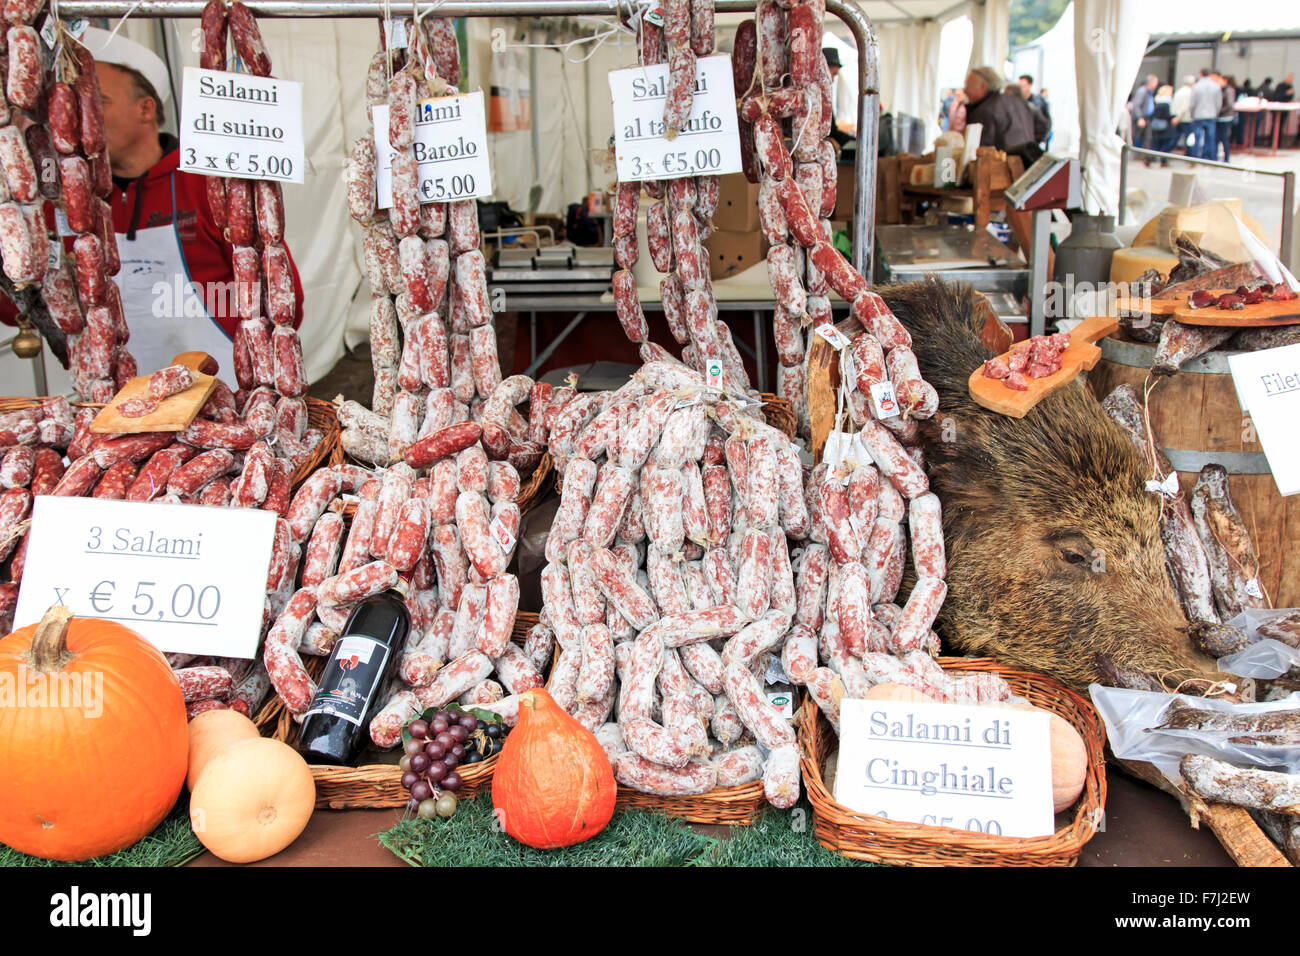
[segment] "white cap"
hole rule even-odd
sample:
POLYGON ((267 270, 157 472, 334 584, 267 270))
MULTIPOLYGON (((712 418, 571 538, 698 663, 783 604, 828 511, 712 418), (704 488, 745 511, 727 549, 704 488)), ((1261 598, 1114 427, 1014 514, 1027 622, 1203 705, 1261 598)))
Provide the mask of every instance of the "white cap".
POLYGON ((154 88, 164 104, 170 99, 169 71, 160 57, 143 45, 120 35, 112 35, 110 31, 94 27, 87 27, 79 39, 97 61, 120 66, 135 70, 144 76, 154 88))

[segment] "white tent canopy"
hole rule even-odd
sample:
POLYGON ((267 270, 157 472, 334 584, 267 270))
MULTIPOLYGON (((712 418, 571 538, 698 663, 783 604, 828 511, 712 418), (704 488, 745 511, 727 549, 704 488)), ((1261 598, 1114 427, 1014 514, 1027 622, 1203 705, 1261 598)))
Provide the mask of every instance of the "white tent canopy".
MULTIPOLYGON (((342 177, 350 144, 367 130, 363 83, 369 59, 379 44, 375 20, 264 19, 261 25, 277 75, 303 81, 308 164, 306 184, 286 187, 288 241, 302 276, 308 306, 302 334, 308 373, 314 379, 324 374, 343 353, 345 338, 354 343, 365 338, 368 292, 359 263, 360 237, 347 216, 342 177)), ((633 65, 635 54, 632 35, 612 29, 614 19, 583 17, 558 21, 547 18, 499 19, 473 18, 468 21, 468 88, 489 91, 508 62, 531 86, 532 129, 489 134, 496 197, 517 209, 563 215, 568 204, 613 183, 607 146, 613 128, 605 75, 611 70, 633 65), (601 43, 557 48, 582 31, 603 31, 601 43)), ((940 100, 940 83, 955 85, 955 70, 939 56, 945 23, 971 17, 972 62, 1005 62, 1007 0, 864 0, 861 5, 880 32, 882 108, 919 117, 933 128, 940 100)), ((197 65, 196 20, 150 20, 128 17, 121 29, 168 59, 177 91, 183 66, 197 65)), ((834 16, 826 17, 827 44, 840 46, 844 63, 837 91, 838 116, 856 119, 856 55, 844 25, 834 16)), ((718 37, 724 48, 741 14, 719 15, 718 37)), ((1059 116, 1061 92, 1054 89, 1059 116)))

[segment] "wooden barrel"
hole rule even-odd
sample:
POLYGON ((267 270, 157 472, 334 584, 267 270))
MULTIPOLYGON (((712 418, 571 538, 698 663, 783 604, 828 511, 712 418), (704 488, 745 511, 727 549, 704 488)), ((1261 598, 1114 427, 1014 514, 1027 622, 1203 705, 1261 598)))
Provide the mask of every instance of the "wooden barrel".
MULTIPOLYGON (((1233 353, 1214 351, 1186 363, 1176 375, 1161 378, 1149 396, 1149 418, 1154 437, 1180 475, 1181 489, 1189 498, 1202 466, 1215 462, 1228 469, 1231 497, 1251 534, 1260 560, 1260 583, 1276 608, 1300 606, 1300 494, 1286 499, 1279 494, 1265 454, 1239 404, 1226 358, 1233 353)), ((1157 346, 1106 339, 1101 340, 1102 359, 1087 378, 1094 394, 1101 400, 1119 384, 1131 384, 1141 397, 1157 346)))

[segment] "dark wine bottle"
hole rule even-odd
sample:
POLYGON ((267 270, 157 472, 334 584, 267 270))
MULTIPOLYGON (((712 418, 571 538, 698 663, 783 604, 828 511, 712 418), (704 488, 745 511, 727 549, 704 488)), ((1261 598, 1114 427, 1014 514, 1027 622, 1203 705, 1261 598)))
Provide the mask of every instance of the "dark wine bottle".
POLYGON ((348 764, 368 737, 369 723, 382 704, 381 692, 390 685, 410 630, 410 616, 405 604, 406 582, 400 579, 394 588, 360 601, 349 617, 333 649, 319 684, 319 688, 302 722, 299 750, 312 763, 348 764))

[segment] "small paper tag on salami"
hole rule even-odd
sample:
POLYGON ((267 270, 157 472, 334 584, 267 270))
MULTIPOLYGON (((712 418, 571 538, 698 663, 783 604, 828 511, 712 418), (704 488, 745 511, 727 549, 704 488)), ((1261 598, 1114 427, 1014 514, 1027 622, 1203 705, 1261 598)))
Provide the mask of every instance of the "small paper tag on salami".
POLYGON ((503 551, 508 553, 515 547, 516 537, 499 515, 490 524, 489 531, 494 540, 499 544, 503 551))
POLYGON ((674 408, 675 410, 693 406, 699 403, 700 399, 699 394, 689 397, 680 399, 675 403, 674 408))
POLYGON ((55 205, 56 230, 59 237, 75 237, 77 234, 70 228, 66 214, 62 207, 55 205))
POLYGON ((768 702, 778 713, 783 719, 791 719, 794 715, 794 696, 793 689, 786 685, 782 687, 769 687, 765 691, 768 702))
POLYGON ((665 20, 663 4, 657 0, 652 0, 643 14, 643 19, 647 22, 659 27, 664 25, 665 20))
POLYGON ((1263 599, 1264 595, 1260 584, 1258 578, 1252 578, 1244 584, 1244 589, 1249 596, 1259 599, 1263 599))
POLYGON ((789 684, 789 677, 784 671, 778 656, 774 654, 768 654, 764 678, 767 685, 789 684))
POLYGON ((720 359, 708 358, 704 362, 705 380, 706 386, 710 388, 719 389, 723 388, 723 376, 724 372, 723 365, 720 359))
POLYGON ((62 249, 62 245, 60 241, 51 238, 48 243, 47 266, 47 270, 56 270, 60 265, 62 249))
POLYGON ((1172 472, 1162 481, 1158 481, 1151 479, 1146 481, 1145 487, 1148 492, 1164 495, 1171 498, 1177 497, 1179 492, 1179 484, 1178 477, 1176 472, 1172 472))
POLYGON ((898 416, 900 410, 891 381, 885 380, 871 386, 870 397, 873 413, 877 419, 892 418, 898 416))
POLYGON ((760 406, 763 404, 762 400, 746 395, 734 395, 732 401, 741 408, 760 406))
MULTIPOLYGON (((58 41, 56 30, 56 22, 53 16, 47 16, 43 23, 39 33, 47 48, 54 50, 58 41)), ((63 22, 64 30, 73 37, 79 39, 89 25, 85 19, 75 19, 63 22)))
POLYGON ((850 344, 850 340, 844 335, 836 329, 832 323, 827 322, 820 325, 815 328, 816 333, 832 345, 836 350, 842 350, 850 344))
POLYGON ((389 20, 385 21, 385 32, 386 44, 389 49, 402 49, 409 46, 409 20, 404 19, 389 20))
POLYGON ((822 460, 830 471, 834 471, 846 458, 852 457, 854 436, 837 429, 829 433, 824 447, 822 460))

